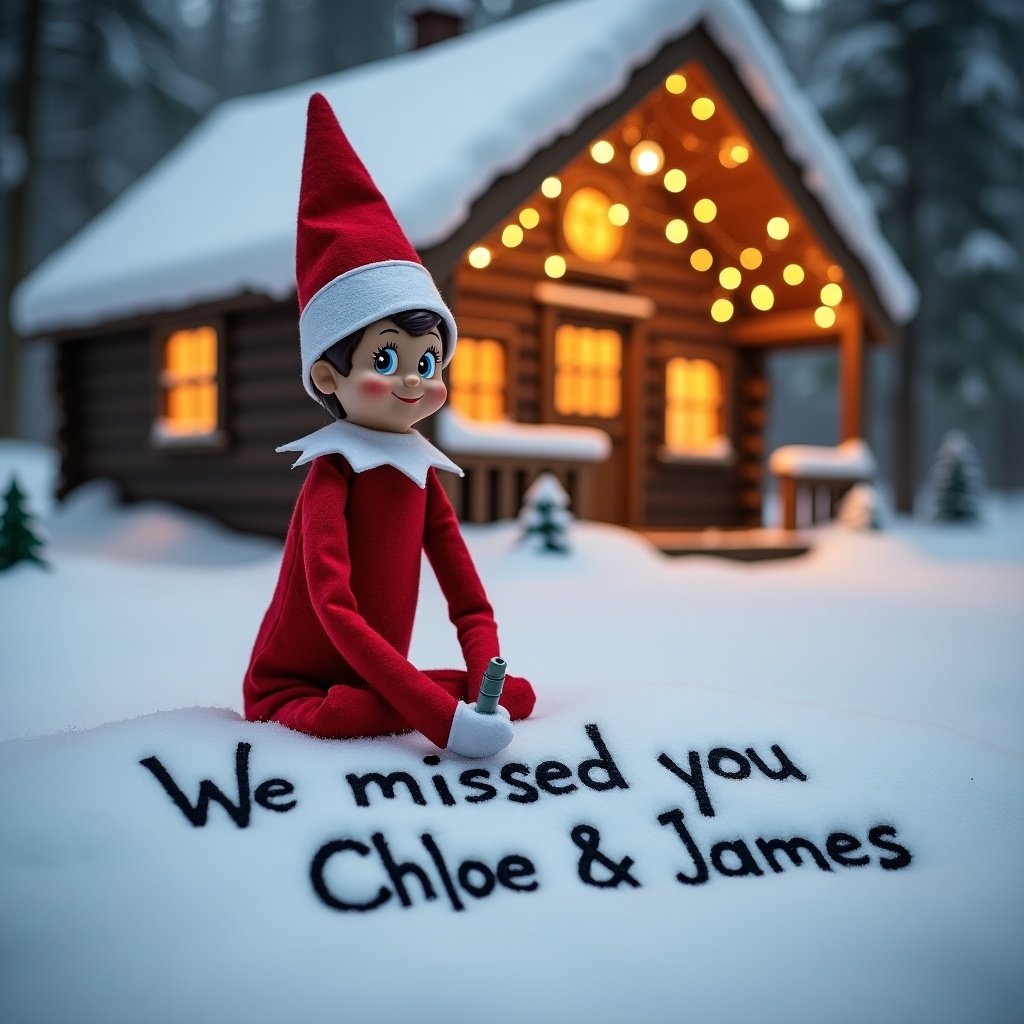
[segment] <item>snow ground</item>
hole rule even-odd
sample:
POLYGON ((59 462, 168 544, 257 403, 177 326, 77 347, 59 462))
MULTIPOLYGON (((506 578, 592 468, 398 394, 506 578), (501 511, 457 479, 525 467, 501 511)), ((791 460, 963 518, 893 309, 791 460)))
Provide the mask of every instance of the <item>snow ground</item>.
MULTIPOLYGON (((984 528, 957 530, 904 522, 879 535, 826 529, 807 558, 748 566, 707 558, 667 560, 623 530, 577 523, 572 556, 542 556, 517 547, 510 523, 465 531, 498 614, 506 657, 538 687, 539 708, 504 755, 478 764, 440 755, 416 736, 335 744, 240 720, 240 680, 277 571, 280 548, 159 506, 116 507, 101 484, 56 510, 48 499, 54 456, 36 447, 1 442, 0 484, 16 469, 49 529, 51 572, 24 565, 0 576, 2 646, 0 743, 0 1019, 22 1021, 337 1020, 507 1020, 908 1021, 1017 1020, 1024 999, 1021 858, 1024 853, 1024 500, 993 502, 984 528), (255 806, 246 829, 213 804, 205 827, 193 828, 141 760, 156 756, 193 803, 202 778, 234 794, 236 744, 251 743, 252 787, 274 776, 292 782, 297 806, 281 814, 255 806), (327 893, 362 902, 391 882, 371 844, 374 833, 429 873, 439 898, 428 902, 413 878, 409 909, 395 895, 364 914, 330 909, 311 884, 314 854, 335 838, 367 844, 332 854, 322 874, 327 893), (500 884, 484 899, 458 888, 467 909, 455 912, 420 838, 432 835, 449 863, 527 855, 536 869, 534 892, 500 884), (756 839, 805 837, 823 851, 838 831, 852 835, 868 865, 843 865, 843 855, 774 872, 756 839), (704 885, 682 885, 674 875, 697 871, 668 813, 678 808, 705 861, 714 842, 744 840, 757 871, 731 878, 741 852, 722 853, 704 885), (629 855, 635 880, 604 889, 584 881, 586 855, 570 834, 581 823, 600 831, 599 850, 618 862, 629 855), (401 795, 360 808, 347 775, 404 770, 423 787, 425 807, 401 795), (598 755, 586 725, 595 724, 628 788, 590 789, 578 765, 598 755), (749 747, 772 768, 776 743, 807 778, 772 781, 750 767, 749 747), (713 816, 701 812, 697 791, 657 760, 660 753, 689 773, 688 752, 701 764, 713 816), (567 764, 573 790, 557 796, 537 784, 536 771, 552 760, 567 764), (496 797, 474 804, 461 772, 488 769, 496 797), (533 781, 534 802, 509 800, 529 790, 498 778, 514 760, 533 781), (455 807, 442 803, 434 773, 454 792, 455 807), (897 871, 900 846, 913 861, 897 871)), ((411 657, 423 666, 459 663, 455 638, 428 570, 411 657)))

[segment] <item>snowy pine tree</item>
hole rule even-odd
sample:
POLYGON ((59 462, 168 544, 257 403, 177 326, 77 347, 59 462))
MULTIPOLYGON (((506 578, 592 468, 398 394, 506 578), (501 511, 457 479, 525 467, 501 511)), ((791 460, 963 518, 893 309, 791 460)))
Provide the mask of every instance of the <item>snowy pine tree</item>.
POLYGON ((12 477, 10 485, 5 495, 5 509, 0 524, 0 572, 22 561, 30 561, 42 566, 46 565, 39 553, 44 543, 35 530, 31 515, 25 507, 25 495, 18 485, 16 477, 12 477))
POLYGON ((983 492, 983 476, 979 459, 970 441, 959 431, 951 431, 946 437, 935 459, 932 470, 930 483, 931 517, 938 522, 972 523, 980 521, 983 492))
POLYGON ((569 497, 557 477, 550 473, 542 473, 526 491, 520 520, 524 527, 522 540, 533 544, 534 550, 545 552, 568 553, 569 549, 567 533, 572 517, 569 508, 569 497))
MULTIPOLYGON (((1024 5, 1014 0, 824 0, 810 17, 817 22, 816 43, 808 74, 808 91, 846 149, 879 209, 881 224, 920 287, 922 302, 918 319, 909 326, 898 358, 901 473, 909 482, 917 445, 914 435, 918 409, 917 378, 939 386, 938 396, 957 406, 963 417, 982 417, 992 409, 992 398, 1010 387, 1024 359, 1024 295, 1020 287, 1022 268, 1017 243, 1024 229, 1019 193, 1024 141, 1024 5)), ((909 507, 906 490, 897 496, 900 507, 909 507)))
POLYGON ((867 531, 882 529, 883 523, 882 502, 878 490, 870 483, 862 482, 853 486, 841 501, 837 517, 839 522, 850 529, 867 531))

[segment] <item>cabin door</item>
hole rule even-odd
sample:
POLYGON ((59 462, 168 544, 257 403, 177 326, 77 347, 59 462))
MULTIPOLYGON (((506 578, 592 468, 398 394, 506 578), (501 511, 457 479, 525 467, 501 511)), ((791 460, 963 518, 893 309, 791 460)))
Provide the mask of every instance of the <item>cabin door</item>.
POLYGON ((624 325, 566 315, 557 318, 550 336, 547 417, 551 423, 598 428, 609 436, 612 446, 610 458, 593 466, 592 515, 602 521, 625 525, 630 519, 627 415, 631 404, 628 370, 629 327, 624 325))

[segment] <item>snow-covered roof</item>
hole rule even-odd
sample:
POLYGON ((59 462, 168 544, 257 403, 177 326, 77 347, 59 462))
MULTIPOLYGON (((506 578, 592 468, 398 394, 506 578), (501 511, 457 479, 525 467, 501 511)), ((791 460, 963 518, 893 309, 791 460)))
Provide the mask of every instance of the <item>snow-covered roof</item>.
POLYGON ((591 462, 599 462, 607 459, 611 452, 611 442, 607 433, 597 428, 566 425, 540 424, 523 424, 505 420, 494 422, 472 421, 450 407, 439 412, 437 419, 437 439, 444 450, 452 452, 456 456, 482 454, 490 456, 533 457, 591 462))
POLYGON ((869 479, 874 476, 877 468, 874 456, 864 440, 852 437, 836 446, 789 445, 778 448, 770 455, 769 466, 772 472, 778 475, 800 476, 817 480, 829 480, 854 478, 869 479))
POLYGON ((446 239, 464 222, 474 201, 500 176, 521 167, 535 152, 575 129, 587 115, 619 95, 633 72, 701 22, 738 72, 852 251, 862 260, 888 313, 899 323, 911 317, 916 305, 916 288, 878 228, 875 211, 836 142, 796 84, 764 29, 741 0, 564 0, 466 36, 310 82, 221 104, 170 154, 26 279, 16 292, 12 312, 19 331, 32 335, 226 298, 248 291, 283 299, 293 292, 294 229, 307 100, 313 90, 324 92, 414 245, 424 250, 446 239))

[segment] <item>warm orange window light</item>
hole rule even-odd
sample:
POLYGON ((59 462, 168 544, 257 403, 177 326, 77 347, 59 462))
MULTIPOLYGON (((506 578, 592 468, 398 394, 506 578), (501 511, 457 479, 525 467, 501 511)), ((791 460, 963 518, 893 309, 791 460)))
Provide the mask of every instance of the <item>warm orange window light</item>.
POLYGON ((459 337, 457 350, 449 368, 450 403, 457 411, 474 420, 491 421, 502 419, 506 411, 505 386, 507 380, 505 350, 503 342, 487 338, 477 339, 464 337, 459 337))
POLYGON ((566 203, 563 218, 563 235, 567 246, 578 256, 592 262, 606 262, 614 258, 621 248, 623 233, 621 225, 615 224, 610 216, 613 205, 608 196, 599 189, 589 186, 575 190, 566 203))
POLYGON ((206 326, 193 329, 175 331, 163 342, 161 382, 163 400, 160 427, 163 434, 182 437, 206 435, 215 432, 218 426, 217 333, 213 327, 206 326))
POLYGON ((621 410, 622 337, 616 330, 564 324, 555 331, 555 408, 558 415, 609 418, 617 416, 621 410))
POLYGON ((720 420, 722 400, 722 377, 720 368, 710 360, 676 357, 668 360, 666 374, 665 444, 668 451, 680 453, 692 452, 709 447, 721 435, 720 420))

